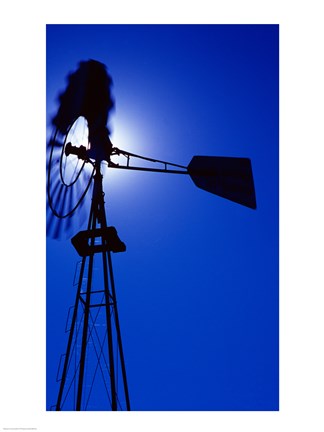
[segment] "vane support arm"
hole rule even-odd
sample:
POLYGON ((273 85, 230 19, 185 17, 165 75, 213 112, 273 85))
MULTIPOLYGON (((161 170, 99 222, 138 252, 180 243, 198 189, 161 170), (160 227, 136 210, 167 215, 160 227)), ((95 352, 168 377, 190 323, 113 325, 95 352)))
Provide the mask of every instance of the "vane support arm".
POLYGON ((188 174, 190 173, 186 170, 180 170, 168 169, 167 167, 163 168, 153 168, 145 167, 133 166, 116 164, 110 161, 109 163, 108 161, 108 167, 116 169, 132 170, 136 171, 157 172, 163 173, 180 174, 188 174))
POLYGON ((115 148, 112 148, 112 156, 116 155, 119 156, 121 155, 126 157, 126 164, 122 165, 123 164, 117 164, 111 161, 112 160, 108 161, 108 166, 111 168, 121 169, 142 171, 153 172, 170 173, 179 174, 189 174, 186 166, 181 165, 156 159, 146 157, 115 148), (147 162, 151 162, 153 164, 158 164, 163 165, 163 168, 148 167, 138 166, 134 166, 130 164, 132 158, 143 160, 147 162), (179 169, 172 169, 177 168, 179 169))

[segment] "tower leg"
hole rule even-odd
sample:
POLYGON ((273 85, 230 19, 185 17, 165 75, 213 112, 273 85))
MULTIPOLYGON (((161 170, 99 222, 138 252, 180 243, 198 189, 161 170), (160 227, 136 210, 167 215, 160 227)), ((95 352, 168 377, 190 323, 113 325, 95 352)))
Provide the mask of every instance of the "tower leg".
POLYGON ((114 303, 115 323, 117 335, 118 347, 120 357, 122 373, 124 386, 124 390, 127 410, 130 411, 130 403, 127 380, 126 370, 122 342, 121 334, 118 315, 117 302, 116 296, 114 279, 112 263, 111 254, 109 250, 107 253, 108 258, 109 270, 111 286, 112 296, 114 303))
POLYGON ((82 336, 82 340, 81 351, 79 372, 78 387, 76 407, 76 411, 81 411, 82 394, 83 390, 83 384, 86 355, 88 339, 89 327, 89 316, 90 310, 92 282, 93 260, 93 255, 89 257, 88 281, 87 285, 86 298, 84 308, 83 331, 82 336))
POLYGON ((66 382, 67 373, 71 359, 71 354, 72 344, 75 333, 77 319, 77 315, 79 304, 80 297, 82 286, 82 282, 85 268, 86 260, 85 256, 82 261, 79 279, 78 285, 78 289, 75 302, 72 319, 70 332, 69 335, 67 347, 61 380, 60 385, 56 407, 57 411, 61 410, 62 399, 65 386, 66 382))
POLYGON ((108 342, 108 352, 110 368, 110 376, 111 392, 112 410, 115 411, 117 410, 117 401, 116 394, 115 375, 114 358, 113 347, 112 327, 111 322, 111 298, 109 290, 108 279, 108 272, 106 256, 106 252, 103 252, 102 255, 103 260, 104 280, 105 297, 106 315, 107 330, 108 342))

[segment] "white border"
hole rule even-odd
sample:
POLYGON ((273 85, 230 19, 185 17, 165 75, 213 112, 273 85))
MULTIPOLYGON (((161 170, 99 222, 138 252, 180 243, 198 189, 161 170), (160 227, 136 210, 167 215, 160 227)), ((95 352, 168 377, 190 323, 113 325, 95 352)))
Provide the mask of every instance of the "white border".
POLYGON ((89 3, 70 1, 30 2, 15 1, 1 11, 1 142, 2 167, 0 171, 2 207, 1 211, 2 245, 1 272, 2 276, 0 326, 1 334, 0 379, 0 428, 34 428, 48 432, 76 428, 80 431, 112 429, 116 431, 133 430, 149 431, 170 429, 216 431, 255 431, 320 430, 323 425, 323 355, 321 350, 323 322, 322 301, 323 280, 322 271, 323 232, 321 156, 322 142, 323 67, 322 56, 323 29, 319 2, 251 1, 202 1, 198 3, 174 1, 118 1, 118 6, 112 6, 111 2, 93 0, 89 3), (45 23, 280 23, 280 295, 280 411, 271 413, 253 412, 165 413, 55 413, 45 411, 45 214, 44 201, 45 175, 44 163, 45 113, 45 23))

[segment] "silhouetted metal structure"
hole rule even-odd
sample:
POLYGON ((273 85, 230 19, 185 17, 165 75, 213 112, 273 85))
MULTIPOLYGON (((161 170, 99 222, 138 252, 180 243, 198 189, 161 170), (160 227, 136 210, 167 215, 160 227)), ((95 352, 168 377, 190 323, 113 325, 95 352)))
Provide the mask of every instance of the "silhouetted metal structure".
POLYGON ((58 379, 60 386, 55 410, 114 410, 131 409, 118 313, 111 253, 125 252, 127 246, 119 239, 116 229, 107 225, 102 181, 101 164, 106 164, 109 168, 189 175, 199 188, 253 209, 257 207, 250 159, 245 158, 194 156, 187 167, 138 155, 113 147, 107 126, 108 115, 114 104, 110 91, 111 81, 104 65, 94 60, 80 63, 76 72, 70 75, 67 88, 60 98, 60 107, 53 121, 55 131, 48 145, 47 179, 48 213, 48 235, 59 238, 64 232, 69 234, 74 230, 70 219, 76 210, 81 207, 88 192, 92 189, 92 198, 87 229, 76 234, 70 239, 81 258, 76 277, 77 294, 66 329, 69 334, 66 352, 61 361, 58 379), (113 163, 110 156, 126 156, 125 165, 113 163), (153 166, 143 167, 131 163, 133 159, 145 160, 153 166), (107 398, 98 400, 95 389, 101 387, 107 398), (102 269, 99 275, 95 275, 95 263, 99 259, 102 269), (94 365, 90 364, 90 358, 96 358, 94 365), (101 314, 103 322, 98 321, 101 314))

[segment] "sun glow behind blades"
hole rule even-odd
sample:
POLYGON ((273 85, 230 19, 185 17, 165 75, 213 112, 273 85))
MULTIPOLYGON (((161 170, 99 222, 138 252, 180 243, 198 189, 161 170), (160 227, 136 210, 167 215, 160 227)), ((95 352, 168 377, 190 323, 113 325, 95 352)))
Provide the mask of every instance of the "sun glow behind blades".
MULTIPOLYGON (((142 155, 146 155, 148 146, 143 134, 145 128, 137 123, 135 126, 134 121, 124 116, 122 119, 121 116, 113 119, 113 130, 110 137, 114 147, 123 150, 142 155)), ((129 181, 129 176, 131 173, 125 170, 115 169, 108 169, 108 175, 104 176, 104 185, 108 176, 110 181, 116 182, 119 186, 127 184, 127 189, 132 188, 132 182, 129 181)), ((114 164, 127 165, 127 159, 123 156, 112 155, 111 160, 114 164)))
MULTIPOLYGON (((78 148, 82 146, 90 150, 91 144, 88 139, 88 125, 87 121, 84 117, 80 116, 73 124, 68 133, 65 139, 64 146, 69 143, 78 148)), ((92 168, 86 163, 85 163, 75 155, 71 154, 67 157, 62 153, 62 158, 61 163, 62 167, 61 170, 63 181, 68 185, 72 184, 76 181, 81 169, 87 169, 92 168)))

